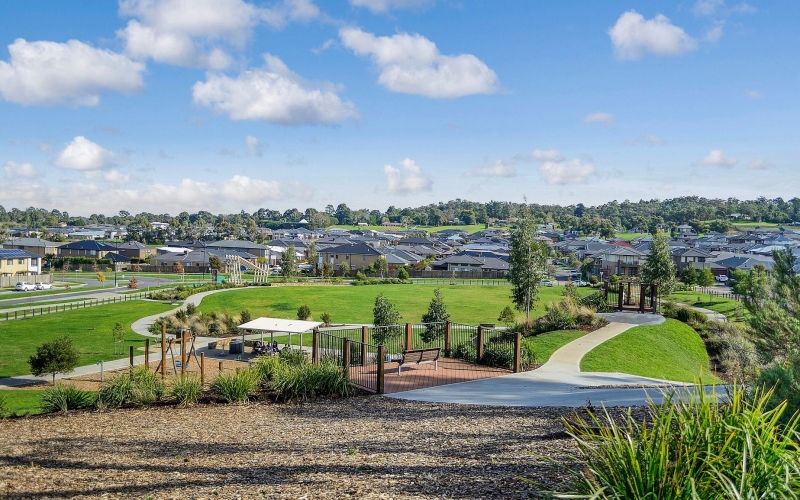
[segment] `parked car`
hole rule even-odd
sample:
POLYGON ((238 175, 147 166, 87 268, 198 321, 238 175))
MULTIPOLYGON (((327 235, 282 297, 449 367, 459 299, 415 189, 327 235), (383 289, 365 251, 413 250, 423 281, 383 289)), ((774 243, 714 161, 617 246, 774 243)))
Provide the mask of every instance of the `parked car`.
POLYGON ((48 290, 52 289, 52 285, 50 283, 44 282, 38 282, 34 285, 35 290, 48 290))
POLYGON ((729 277, 725 275, 719 275, 721 276, 716 276, 716 279, 718 282, 725 283, 729 281, 729 277))
POLYGON ((540 281, 540 286, 552 287, 555 284, 550 280, 546 280, 546 279, 540 281))
POLYGON ((33 283, 27 282, 18 282, 15 287, 16 292, 17 291, 30 291, 35 290, 35 286, 33 283))
POLYGON ((584 281, 580 279, 578 279, 574 281, 573 280, 573 284, 578 287, 581 287, 588 286, 591 284, 588 282, 584 281))
POLYGON ((575 278, 580 276, 580 272, 577 270, 572 270, 568 273, 571 278, 575 278))

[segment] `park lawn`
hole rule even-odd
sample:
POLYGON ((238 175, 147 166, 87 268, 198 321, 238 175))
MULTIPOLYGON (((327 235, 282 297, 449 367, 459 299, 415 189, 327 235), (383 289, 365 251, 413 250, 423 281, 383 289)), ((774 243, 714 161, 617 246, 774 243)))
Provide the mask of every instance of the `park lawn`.
POLYGON ((717 312, 725 316, 730 322, 738 322, 737 311, 741 311, 743 320, 749 319, 749 313, 743 303, 734 300, 701 293, 700 292, 683 291, 679 292, 674 292, 669 298, 677 302, 707 309, 717 312))
POLYGON ((636 238, 641 238, 649 235, 646 233, 616 233, 615 238, 619 239, 628 240, 628 241, 632 240, 636 238))
POLYGON ((145 338, 134 333, 130 328, 133 322, 143 317, 168 311, 175 307, 169 304, 140 301, 130 301, 122 303, 45 315, 21 320, 14 320, 0 323, 0 344, 2 351, 0 358, 0 378, 26 374, 30 373, 28 362, 29 357, 34 354, 38 346, 62 333, 69 334, 82 356, 78 366, 94 364, 102 360, 120 359, 126 357, 130 346, 137 348, 143 346, 145 338), (114 355, 111 331, 117 321, 126 327, 125 343, 122 355, 114 355))
POLYGON ((23 416, 24 415, 35 415, 43 413, 40 404, 42 395, 45 390, 37 389, 4 389, 0 391, 0 399, 5 399, 6 409, 9 415, 23 416))
POLYGON ((709 370, 709 360, 703 341, 694 329, 678 320, 668 319, 664 324, 637 326, 603 343, 591 351, 581 360, 580 369, 584 372, 616 372, 671 381, 693 383, 699 379, 702 383, 720 382, 709 370))
POLYGON ((558 330, 523 339, 523 343, 531 348, 535 356, 535 362, 538 364, 543 364, 547 362, 555 351, 567 344, 589 333, 581 330, 558 330))
MULTIPOLYGON (((202 313, 225 311, 235 314, 243 310, 249 310, 253 318, 264 316, 289 319, 294 319, 300 306, 305 304, 310 307, 313 318, 319 319, 323 312, 329 313, 333 323, 372 324, 374 300, 381 292, 394 304, 402 316, 402 322, 418 323, 427 309, 436 287, 440 289, 452 321, 465 324, 496 323, 500 312, 508 305, 512 305, 509 287, 489 286, 407 285, 250 287, 210 295, 204 298, 198 308, 202 313)), ((544 303, 560 300, 564 289, 560 287, 543 287, 538 290, 540 299, 532 313, 532 317, 543 315, 544 303)), ((588 294, 590 290, 578 289, 580 295, 588 294)))

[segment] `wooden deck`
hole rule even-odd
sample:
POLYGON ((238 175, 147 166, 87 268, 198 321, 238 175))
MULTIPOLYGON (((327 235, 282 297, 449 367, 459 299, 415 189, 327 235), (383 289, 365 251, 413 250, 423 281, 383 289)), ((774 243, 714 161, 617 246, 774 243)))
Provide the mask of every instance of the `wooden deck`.
MULTIPOLYGON (((404 366, 399 376, 397 369, 397 363, 386 363, 385 372, 384 393, 388 394, 461 382, 483 379, 513 373, 509 370, 472 364, 458 359, 446 358, 440 358, 437 371, 432 364, 424 364, 416 366, 404 366)), ((367 389, 373 389, 375 384, 377 365, 369 365, 365 367, 356 366, 350 367, 350 376, 352 382, 367 389)))

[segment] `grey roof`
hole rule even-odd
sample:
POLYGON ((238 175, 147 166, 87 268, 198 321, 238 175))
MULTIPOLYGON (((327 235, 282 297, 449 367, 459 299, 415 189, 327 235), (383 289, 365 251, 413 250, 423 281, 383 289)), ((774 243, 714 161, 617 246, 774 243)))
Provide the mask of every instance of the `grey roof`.
POLYGON ((17 249, 0 249, 0 258, 40 258, 40 255, 31 253, 23 250, 17 249))
POLYGON ((140 242, 133 240, 123 243, 117 245, 117 248, 123 250, 134 250, 149 249, 152 248, 140 242))
POLYGON ((39 238, 25 238, 16 238, 6 241, 1 244, 5 245, 26 246, 33 247, 56 247, 61 244, 39 238))
POLYGON ((206 245, 209 248, 246 248, 263 250, 267 247, 264 245, 258 244, 251 241, 245 240, 218 240, 220 241, 211 242, 206 245))
POLYGON ((117 250, 117 247, 106 243, 98 242, 94 240, 83 240, 69 243, 60 246, 59 248, 63 249, 84 250, 109 251, 117 250))
POLYGON ((364 243, 356 243, 354 244, 349 244, 341 245, 325 249, 323 253, 333 253, 337 254, 339 253, 361 255, 383 255, 381 252, 370 246, 364 243))

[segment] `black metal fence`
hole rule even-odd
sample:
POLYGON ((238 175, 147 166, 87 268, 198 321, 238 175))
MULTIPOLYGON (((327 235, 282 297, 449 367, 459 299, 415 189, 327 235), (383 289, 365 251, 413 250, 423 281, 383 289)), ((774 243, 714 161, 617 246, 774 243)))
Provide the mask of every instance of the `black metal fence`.
POLYGON ((150 292, 138 292, 136 293, 128 293, 106 298, 98 299, 89 299, 61 304, 55 304, 5 312, 0 314, 0 320, 4 319, 7 320, 24 319, 36 316, 41 316, 47 314, 62 312, 92 307, 118 303, 147 298, 150 292))

